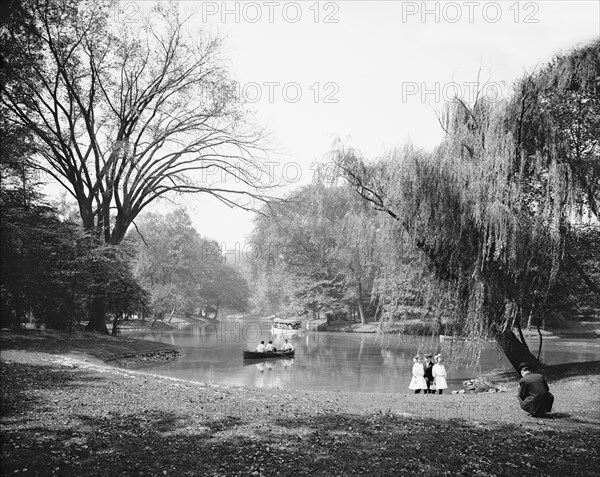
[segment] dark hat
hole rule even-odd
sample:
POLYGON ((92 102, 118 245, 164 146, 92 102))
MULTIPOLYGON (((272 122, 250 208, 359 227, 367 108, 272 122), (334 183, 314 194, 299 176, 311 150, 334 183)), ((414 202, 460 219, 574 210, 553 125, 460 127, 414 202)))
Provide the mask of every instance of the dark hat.
POLYGON ((523 369, 531 370, 531 366, 526 362, 522 362, 518 365, 518 369, 520 373, 523 369))

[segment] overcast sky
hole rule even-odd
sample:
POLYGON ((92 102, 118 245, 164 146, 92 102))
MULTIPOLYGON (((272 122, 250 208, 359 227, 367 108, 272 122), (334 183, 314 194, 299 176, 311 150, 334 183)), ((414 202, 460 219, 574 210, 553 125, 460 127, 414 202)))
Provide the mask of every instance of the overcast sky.
MULTIPOLYGON (((391 147, 409 142, 418 147, 431 149, 443 138, 435 113, 457 92, 470 101, 474 98, 478 75, 483 94, 491 98, 509 94, 512 81, 548 62, 554 54, 588 42, 600 35, 600 1, 406 2, 396 1, 274 2, 185 2, 182 6, 196 12, 194 26, 225 37, 225 52, 231 71, 238 82, 241 96, 248 101, 254 120, 272 132, 270 146, 277 151, 269 157, 277 173, 282 174, 292 188, 309 182, 316 163, 322 160, 336 136, 373 158, 391 147)), ((243 249, 246 235, 251 229, 251 214, 228 209, 207 197, 183 199, 199 232, 223 243, 223 249, 233 250, 237 242, 243 249)), ((133 15, 138 3, 122 2, 133 15)))

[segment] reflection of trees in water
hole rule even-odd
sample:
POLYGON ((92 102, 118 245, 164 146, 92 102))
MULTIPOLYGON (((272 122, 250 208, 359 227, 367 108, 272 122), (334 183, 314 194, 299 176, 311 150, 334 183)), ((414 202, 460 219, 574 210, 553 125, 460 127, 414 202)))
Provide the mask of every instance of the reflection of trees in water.
MULTIPOLYGON (((306 374, 312 374, 316 368, 326 375, 334 386, 339 384, 343 389, 350 385, 359 389, 369 389, 369 381, 384 379, 375 370, 380 368, 384 363, 380 348, 371 346, 375 336, 367 335, 357 335, 350 338, 344 335, 342 343, 329 336, 330 340, 323 340, 324 334, 320 335, 307 336, 306 343, 306 353, 303 359, 306 363, 306 374)), ((394 373, 400 373, 400 370, 394 370, 394 373)))
MULTIPOLYGON (((426 354, 436 355, 440 354, 444 357, 445 365, 456 368, 480 366, 484 350, 489 349, 488 342, 480 341, 440 338, 439 336, 389 335, 380 339, 382 346, 382 355, 384 350, 389 351, 386 360, 391 364, 406 364, 412 369, 412 357, 418 354, 422 356, 426 354)), ((502 358, 498 356, 500 363, 502 358)))

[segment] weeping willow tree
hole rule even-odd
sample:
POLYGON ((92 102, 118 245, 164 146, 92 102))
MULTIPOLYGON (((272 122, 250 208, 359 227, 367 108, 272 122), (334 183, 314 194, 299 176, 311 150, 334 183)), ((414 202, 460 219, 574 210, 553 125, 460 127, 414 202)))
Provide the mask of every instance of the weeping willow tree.
MULTIPOLYGON (((421 266, 432 273, 432 279, 423 281, 423 286, 435 297, 452 333, 478 340, 491 336, 496 339, 515 369, 521 361, 538 362, 528 348, 520 324, 532 314, 543 314, 548 293, 558 275, 571 222, 581 217, 584 210, 594 210, 595 171, 598 161, 598 134, 577 142, 579 149, 574 146, 572 137, 582 138, 584 123, 591 133, 598 113, 598 96, 590 97, 590 83, 585 79, 598 68, 598 43, 587 54, 573 53, 580 61, 559 60, 537 75, 520 82, 521 89, 511 100, 493 104, 479 98, 472 106, 458 98, 447 106, 442 122, 447 135, 440 145, 431 155, 408 148, 372 162, 366 161, 357 151, 340 147, 335 154, 336 162, 343 174, 361 196, 398 223, 389 237, 391 244, 408 243, 420 252, 421 266), (585 119, 578 112, 574 100, 586 105, 585 119), (554 85, 553 98, 548 91, 548 85, 554 85), (571 134, 558 128, 571 127, 571 134), (563 85, 563 95, 556 85, 563 85)), ((397 319, 402 300, 387 300, 382 317, 388 320, 397 319)), ((396 277, 393 271, 397 261, 380 274, 380 287, 389 288, 396 277)))
MULTIPOLYGON (((562 258, 562 269, 573 272, 567 280, 561 276, 559 283, 551 292, 551 299, 555 308, 563 306, 579 281, 583 290, 577 293, 578 308, 586 302, 597 312, 600 301, 600 256, 593 251, 598 245, 597 238, 600 234, 600 114, 600 39, 567 54, 557 55, 551 63, 537 73, 518 82, 515 89, 517 93, 512 104, 513 132, 526 169, 546 171, 556 162, 568 172, 570 220, 565 223, 565 249, 562 258)), ((532 197, 540 193, 531 186, 536 184, 532 180, 526 192, 532 197)))
POLYGON ((600 82, 600 39, 567 54, 556 56, 551 63, 537 73, 523 79, 516 84, 517 93, 511 105, 510 116, 513 120, 513 130, 519 150, 525 157, 524 165, 529 168, 532 161, 540 161, 539 168, 550 168, 553 162, 565 165, 569 168, 573 198, 578 216, 589 216, 597 225, 600 218, 600 82))

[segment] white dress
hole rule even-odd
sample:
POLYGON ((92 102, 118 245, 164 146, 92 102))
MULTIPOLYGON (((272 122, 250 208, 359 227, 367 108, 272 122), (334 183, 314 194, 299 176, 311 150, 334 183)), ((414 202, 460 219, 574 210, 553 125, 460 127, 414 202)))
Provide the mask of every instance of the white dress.
POLYGON ((418 363, 414 363, 412 370, 413 376, 409 388, 412 390, 427 389, 427 385, 424 376, 424 369, 422 364, 418 363))
POLYGON ((447 374, 444 365, 440 364, 435 364, 432 369, 432 374, 434 378, 434 384, 437 390, 446 389, 448 388, 446 380, 447 374))

